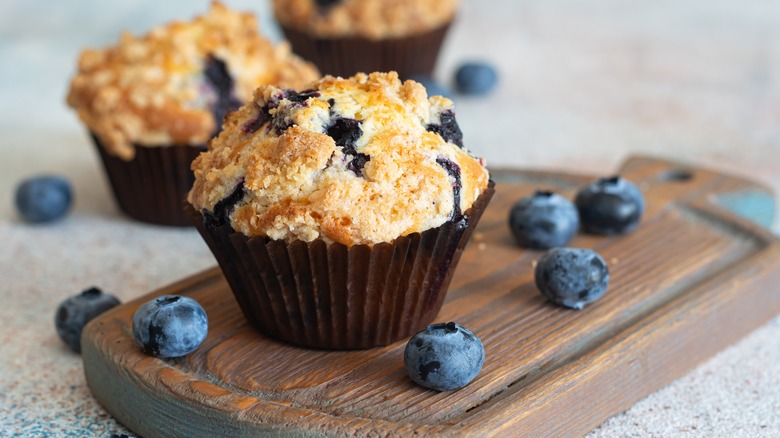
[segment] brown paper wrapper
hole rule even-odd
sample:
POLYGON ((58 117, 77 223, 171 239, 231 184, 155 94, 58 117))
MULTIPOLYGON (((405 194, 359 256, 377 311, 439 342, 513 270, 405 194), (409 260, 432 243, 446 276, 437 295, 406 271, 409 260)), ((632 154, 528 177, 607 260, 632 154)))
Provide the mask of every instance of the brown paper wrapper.
POLYGON ((121 210, 130 217, 139 221, 160 225, 173 226, 192 226, 192 222, 182 209, 182 204, 194 182, 194 175, 190 169, 191 163, 206 147, 182 146, 152 147, 136 146, 136 154, 132 160, 126 161, 107 152, 97 137, 93 134, 92 136, 102 161, 116 200, 121 210))
POLYGON ((336 76, 349 77, 358 72, 368 73, 378 71, 382 72, 395 71, 404 79, 417 75, 432 75, 442 44, 450 25, 448 23, 438 28, 427 32, 406 37, 374 40, 358 37, 330 38, 319 38, 289 27, 281 26, 295 53, 314 63, 322 73, 336 76))
POLYGON ((386 345, 416 333, 432 322, 441 307, 452 276, 465 246, 494 192, 491 181, 489 186, 465 213, 467 224, 448 222, 437 228, 398 238, 392 243, 381 243, 370 247, 366 245, 347 246, 340 244, 327 244, 319 239, 312 242, 295 241, 291 243, 260 237, 249 238, 233 230, 229 224, 214 228, 205 226, 202 215, 187 202, 184 207, 216 258, 242 310, 249 322, 267 336, 302 346, 330 349, 360 349, 386 345))

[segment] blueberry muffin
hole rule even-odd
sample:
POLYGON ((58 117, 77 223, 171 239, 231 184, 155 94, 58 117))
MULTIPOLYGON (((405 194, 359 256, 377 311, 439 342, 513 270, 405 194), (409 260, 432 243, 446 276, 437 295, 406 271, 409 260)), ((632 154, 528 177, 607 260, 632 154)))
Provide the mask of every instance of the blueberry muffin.
POLYGON ((310 82, 319 76, 316 68, 291 53, 286 43, 276 46, 259 34, 255 18, 251 14, 235 12, 214 1, 208 13, 187 22, 175 22, 153 29, 144 36, 137 37, 126 33, 115 46, 102 49, 87 49, 80 55, 77 74, 72 80, 67 101, 90 131, 97 146, 120 206, 131 217, 144 221, 170 225, 189 225, 189 221, 180 209, 192 181, 189 165, 211 137, 219 131, 225 114, 251 99, 253 91, 260 83, 294 87, 310 82))
POLYGON ((300 91, 263 85, 255 92, 253 101, 226 117, 224 129, 192 164, 196 180, 189 194, 189 213, 217 258, 246 317, 265 334, 298 344, 322 348, 362 348, 384 345, 418 331, 436 317, 460 253, 494 190, 483 161, 466 150, 451 101, 440 96, 428 97, 423 86, 413 81, 401 82, 395 72, 356 75, 347 79, 326 76, 300 91))
POLYGON ((396 70, 402 78, 431 74, 444 38, 458 8, 458 0, 273 0, 274 13, 295 52, 314 62, 324 74, 350 76, 358 72, 396 70))

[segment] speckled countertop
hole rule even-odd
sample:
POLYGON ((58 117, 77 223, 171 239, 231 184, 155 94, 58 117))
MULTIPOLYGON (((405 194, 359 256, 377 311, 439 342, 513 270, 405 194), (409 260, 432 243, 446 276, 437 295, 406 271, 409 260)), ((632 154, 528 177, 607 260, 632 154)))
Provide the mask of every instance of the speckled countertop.
MULTIPOLYGON (((459 60, 488 59, 500 69, 501 85, 488 99, 457 98, 459 120, 470 147, 493 163, 599 174, 611 172, 631 152, 651 153, 743 174, 780 190, 780 12, 780 3, 773 0, 720 1, 682 0, 580 2, 575 0, 466 0, 444 50, 437 77, 446 80, 459 60)), ((117 210, 84 129, 63 102, 79 49, 114 42, 121 28, 137 32, 174 17, 188 17, 206 8, 207 2, 133 0, 122 2, 32 0, 0 3, 0 255, 0 436, 103 436, 128 432, 97 405, 85 385, 80 358, 63 347, 53 328, 54 309, 62 299, 95 284, 127 300, 213 265, 215 261, 194 230, 175 230, 129 222, 117 210), (12 207, 13 188, 20 178, 42 172, 62 173, 73 181, 76 197, 75 209, 65 221, 51 226, 29 226, 20 222, 12 207)), ((780 436, 780 319, 776 318, 682 378, 641 401, 591 432, 594 437, 635 436, 780 436)), ((276 37, 279 31, 270 23, 266 1, 226 1, 229 5, 261 12, 266 34, 276 37)))

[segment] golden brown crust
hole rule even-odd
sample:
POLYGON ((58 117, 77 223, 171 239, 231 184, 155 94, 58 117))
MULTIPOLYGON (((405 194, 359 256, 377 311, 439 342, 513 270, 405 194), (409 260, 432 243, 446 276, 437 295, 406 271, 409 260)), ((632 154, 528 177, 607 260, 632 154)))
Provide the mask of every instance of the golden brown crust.
POLYGON ((489 176, 481 161, 438 133, 430 127, 444 122, 441 114, 452 111, 452 101, 439 97, 428 98, 424 88, 414 81, 401 82, 395 72, 360 74, 348 79, 327 76, 309 85, 306 91, 296 93, 271 86, 262 86, 256 91, 254 101, 228 116, 223 131, 193 163, 196 180, 188 198, 193 207, 207 214, 219 214, 217 204, 230 196, 239 187, 243 187, 243 195, 225 211, 232 227, 248 236, 267 236, 274 239, 311 241, 317 238, 348 245, 390 242, 399 236, 434 228, 469 208, 486 186, 489 176))
POLYGON ((129 160, 134 156, 134 144, 146 146, 187 145, 205 144, 215 130, 216 124, 211 108, 219 97, 204 75, 204 66, 211 56, 224 62, 234 81, 233 94, 241 103, 251 99, 252 91, 260 84, 276 84, 287 87, 298 87, 315 79, 318 75, 316 68, 291 53, 287 43, 276 46, 259 34, 256 20, 251 14, 234 12, 214 1, 209 12, 188 22, 175 22, 153 29, 146 35, 137 38, 125 32, 116 46, 99 50, 87 49, 80 56, 77 73, 72 81, 67 100, 90 130, 97 135, 110 153, 129 160))
POLYGON ((273 0, 274 14, 282 25, 320 37, 334 38, 352 36, 358 36, 373 39, 395 38, 412 35, 435 29, 451 21, 458 5, 458 0, 343 0, 323 9, 313 0, 273 0))

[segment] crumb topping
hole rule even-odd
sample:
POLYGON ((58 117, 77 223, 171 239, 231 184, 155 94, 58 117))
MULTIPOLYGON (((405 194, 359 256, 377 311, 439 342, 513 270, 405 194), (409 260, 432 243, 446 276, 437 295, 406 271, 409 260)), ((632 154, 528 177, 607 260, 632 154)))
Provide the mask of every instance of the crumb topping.
POLYGON ((319 77, 316 68, 291 53, 288 43, 275 46, 259 34, 255 16, 233 11, 218 2, 212 2, 209 12, 188 22, 176 21, 154 29, 140 38, 124 32, 117 45, 103 49, 88 49, 83 51, 78 62, 78 71, 72 80, 67 101, 91 131, 96 134, 109 152, 126 160, 132 159, 135 153, 134 146, 203 145, 217 131, 224 115, 252 98, 252 91, 260 84, 276 84, 287 87, 298 87, 319 77))
POLYGON ((373 39, 378 39, 409 36, 437 28, 452 20, 458 5, 458 0, 342 0, 338 1, 308 0, 273 0, 274 14, 282 25, 306 32, 318 37, 334 37, 357 36, 373 39))
POLYGON ((391 242, 398 237, 440 226, 448 220, 458 220, 487 186, 489 176, 482 160, 473 156, 463 147, 440 133, 458 130, 452 101, 439 96, 428 98, 425 88, 419 83, 409 80, 402 83, 395 72, 359 74, 347 79, 328 76, 309 84, 303 92, 263 85, 256 90, 253 100, 226 118, 223 131, 209 143, 209 150, 201 154, 192 164, 196 180, 187 200, 213 224, 230 223, 234 229, 248 236, 267 236, 273 239, 311 241, 318 238, 347 245, 391 242), (444 124, 448 129, 434 129, 444 124))

